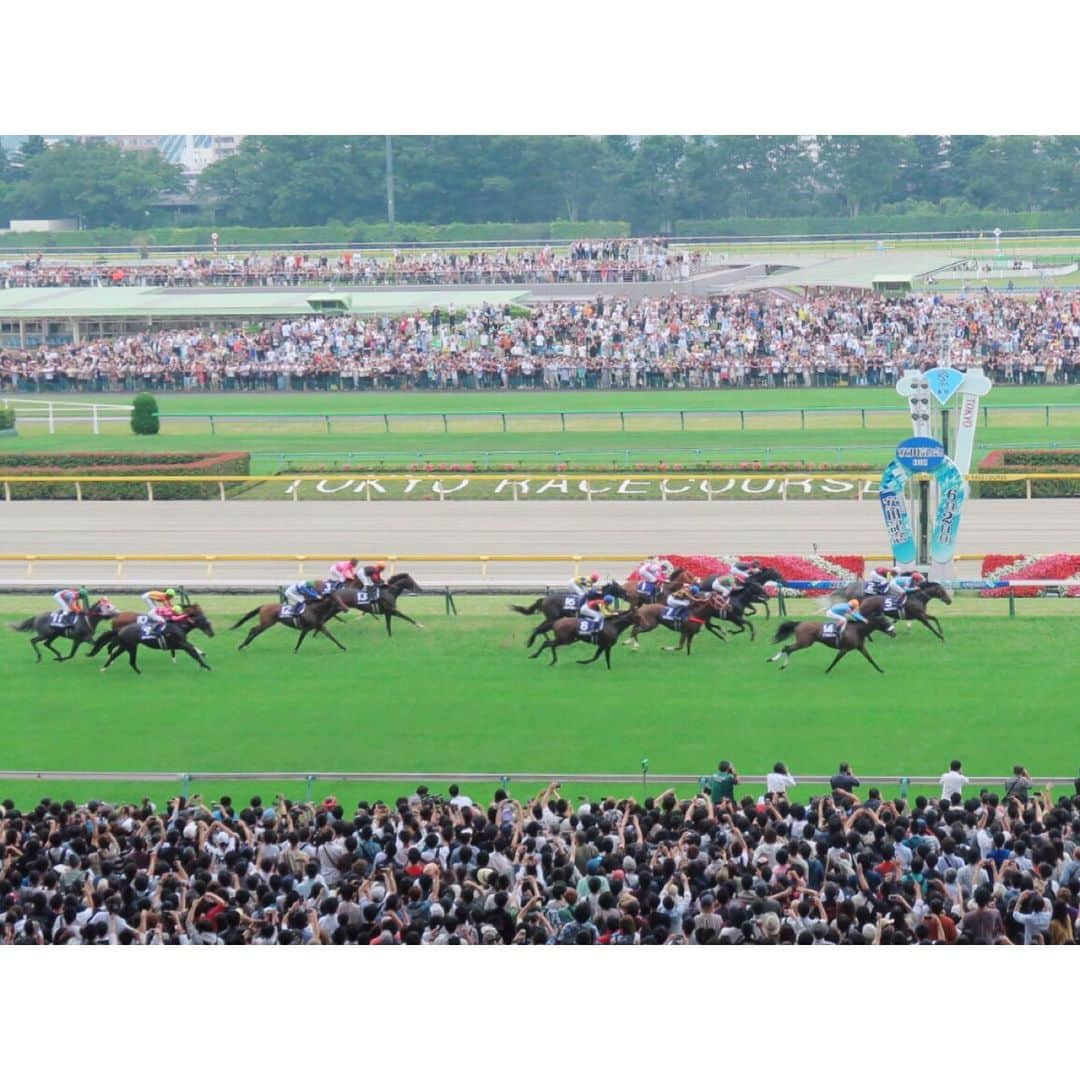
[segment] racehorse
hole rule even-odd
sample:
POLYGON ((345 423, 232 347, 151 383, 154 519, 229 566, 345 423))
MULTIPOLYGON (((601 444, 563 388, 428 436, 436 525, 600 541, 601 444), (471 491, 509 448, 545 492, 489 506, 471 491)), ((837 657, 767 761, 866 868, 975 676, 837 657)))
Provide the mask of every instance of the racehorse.
POLYGON ((827 624, 811 621, 798 622, 793 620, 781 623, 773 639, 774 643, 779 643, 794 635, 795 645, 785 645, 783 649, 767 660, 771 663, 782 659, 781 670, 786 669, 791 653, 807 648, 819 642, 837 650, 837 655, 825 672, 830 672, 843 657, 852 651, 859 651, 878 672, 884 673, 866 650, 866 642, 872 632, 879 630, 895 637, 895 629, 890 621, 880 614, 869 618, 867 623, 848 621, 839 642, 835 636, 822 636, 827 624))
POLYGON ((299 614, 281 615, 283 605, 279 603, 269 603, 251 610, 228 629, 236 629, 254 617, 259 616, 259 624, 250 629, 245 639, 238 647, 241 651, 257 637, 275 624, 280 624, 301 632, 294 650, 296 652, 309 632, 316 634, 322 633, 344 652, 346 648, 330 633, 325 624, 334 612, 347 610, 338 590, 319 600, 304 606, 299 614))
MULTIPOLYGON (((762 567, 758 570, 746 573, 746 585, 754 584, 762 587, 758 597, 745 606, 743 614, 752 615, 757 614, 754 605, 759 600, 764 605, 766 619, 771 617, 768 601, 768 593, 764 590, 764 585, 771 582, 776 584, 778 589, 788 587, 788 583, 781 573, 772 567, 762 567)), ((717 574, 702 579, 699 584, 703 591, 713 591, 722 580, 731 575, 717 574)))
POLYGON ((698 600, 685 609, 681 618, 673 619, 664 615, 667 605, 662 603, 642 605, 636 609, 639 618, 631 633, 630 637, 625 644, 634 649, 639 648, 638 639, 639 634, 649 632, 661 625, 680 634, 678 646, 662 646, 668 652, 681 651, 685 645, 687 655, 690 655, 692 639, 707 625, 708 612, 717 612, 719 605, 719 597, 711 597, 698 600))
MULTIPOLYGON (((391 619, 399 618, 423 630, 423 625, 397 609, 397 598, 404 592, 418 592, 422 591, 413 578, 408 573, 399 573, 391 576, 387 582, 378 586, 378 592, 374 600, 368 599, 359 602, 360 591, 352 587, 339 588, 336 592, 345 608, 354 608, 362 612, 385 617, 387 634, 392 637, 391 619)), ((370 597, 373 586, 369 586, 363 591, 365 595, 370 597)))
POLYGON ((658 599, 663 599, 673 591, 690 581, 692 577, 686 568, 679 567, 673 570, 665 582, 659 586, 656 593, 651 595, 640 589, 642 582, 628 579, 622 586, 623 594, 631 606, 639 606, 645 603, 655 603, 658 599))
POLYGON ((951 606, 952 600, 944 586, 937 582, 927 581, 918 589, 908 594, 900 607, 885 603, 892 597, 874 596, 865 598, 860 605, 860 613, 868 618, 872 615, 882 614, 897 620, 904 619, 922 623, 943 642, 944 636, 939 620, 926 612, 930 599, 939 599, 951 606))
POLYGON ((103 619, 115 615, 118 610, 105 597, 96 602, 85 612, 78 613, 72 622, 61 626, 52 625, 56 612, 49 612, 10 626, 17 632, 35 631, 36 636, 30 639, 38 662, 43 658, 37 646, 40 642, 52 653, 57 661, 71 660, 81 644, 92 640, 97 625, 103 619), (67 656, 61 656, 51 643, 58 638, 66 638, 73 642, 71 650, 67 656))
MULTIPOLYGON (((125 627, 136 623, 138 619, 145 617, 145 613, 130 611, 123 611, 112 617, 110 629, 96 639, 88 656, 92 658, 104 648, 116 642, 118 631, 125 627)), ((188 603, 182 607, 184 615, 191 619, 191 629, 199 629, 209 637, 213 638, 214 632, 200 605, 188 603)), ((175 652, 172 657, 175 663, 175 652)))
MULTIPOLYGON (((526 648, 532 647, 537 636, 546 635, 559 619, 575 615, 581 603, 581 598, 572 593, 559 593, 540 598, 527 607, 510 604, 511 610, 523 615, 533 615, 541 612, 545 620, 531 632, 525 644, 526 648), (573 608, 568 608, 567 603, 570 599, 575 602, 573 608)), ((596 585, 596 591, 603 595, 612 595, 617 598, 629 601, 628 592, 617 582, 613 580, 603 585, 596 585)))
POLYGON ((212 670, 206 662, 202 652, 186 640, 186 633, 196 625, 190 616, 183 619, 167 622, 161 633, 144 636, 144 628, 137 623, 129 623, 113 633, 115 639, 111 644, 108 658, 101 670, 105 672, 121 654, 126 652, 132 669, 138 674, 142 674, 136 662, 138 647, 173 652, 175 661, 175 651, 179 650, 188 654, 205 670, 212 670))
POLYGON ((635 608, 621 614, 607 618, 602 629, 588 638, 582 638, 579 634, 579 620, 575 617, 557 619, 551 630, 553 637, 546 639, 534 653, 530 654, 530 659, 536 658, 546 649, 550 649, 552 656, 549 667, 557 662, 557 648, 583 641, 588 641, 596 645, 596 651, 590 659, 576 661, 583 665, 594 663, 603 654, 607 668, 611 668, 610 656, 612 647, 624 629, 639 620, 639 609, 635 608))
POLYGON ((723 640, 724 636, 722 631, 712 625, 712 619, 716 618, 733 623, 739 628, 733 634, 749 631, 751 642, 755 637, 755 630, 748 617, 753 613, 753 604, 766 599, 767 595, 762 585, 754 581, 748 581, 745 585, 732 589, 725 603, 714 606, 708 613, 705 621, 707 630, 723 640))

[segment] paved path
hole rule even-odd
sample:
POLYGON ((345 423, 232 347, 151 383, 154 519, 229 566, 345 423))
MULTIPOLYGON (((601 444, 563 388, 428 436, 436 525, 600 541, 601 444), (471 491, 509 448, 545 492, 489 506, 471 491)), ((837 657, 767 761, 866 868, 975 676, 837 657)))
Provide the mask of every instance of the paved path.
MULTIPOLYGON (((644 555, 654 551, 788 553, 882 553, 887 547, 877 502, 667 502, 585 503, 453 501, 442 503, 358 502, 87 502, 0 503, 0 554, 342 554, 524 554, 593 553, 644 555)), ((961 552, 1039 553, 1075 550, 1080 539, 1080 500, 974 500, 965 511, 961 535, 961 552)), ((0 586, 80 582, 116 585, 114 564, 40 563, 28 578, 25 563, 0 562, 0 586)), ((321 563, 299 564, 294 561, 275 564, 221 563, 212 568, 214 582, 258 586, 323 572, 321 563)), ((568 577, 569 563, 490 566, 483 578, 492 582, 555 583, 568 577)), ((129 583, 181 579, 194 585, 206 579, 205 564, 178 571, 162 562, 128 564, 122 580, 129 583)), ((430 564, 416 575, 432 583, 468 584, 482 580, 477 563, 430 564)), ((606 569, 623 572, 627 564, 614 561, 606 569)))

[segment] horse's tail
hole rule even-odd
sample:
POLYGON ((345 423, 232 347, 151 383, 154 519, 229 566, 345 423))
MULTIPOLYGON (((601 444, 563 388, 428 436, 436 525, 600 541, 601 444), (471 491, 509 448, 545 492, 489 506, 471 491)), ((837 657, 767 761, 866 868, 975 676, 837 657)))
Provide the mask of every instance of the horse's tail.
POLYGON ((26 632, 34 629, 35 619, 32 617, 26 619, 20 623, 13 623, 9 624, 10 629, 17 632, 26 632))
POLYGON ((529 616, 540 612, 543 602, 543 598, 536 600, 532 605, 525 607, 518 605, 510 605, 511 610, 523 615, 529 616))
POLYGON ((243 625, 246 622, 260 613, 262 607, 257 607, 249 611, 228 629, 236 629, 243 625))
POLYGON ((773 638, 773 643, 778 643, 792 636, 799 622, 793 620, 787 620, 780 624, 773 638))

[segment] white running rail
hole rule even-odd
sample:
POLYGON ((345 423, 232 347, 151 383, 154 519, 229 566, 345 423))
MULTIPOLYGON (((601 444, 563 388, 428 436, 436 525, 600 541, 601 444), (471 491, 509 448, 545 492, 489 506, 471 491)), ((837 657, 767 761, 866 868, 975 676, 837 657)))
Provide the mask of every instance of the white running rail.
POLYGON ((89 419, 94 434, 100 434, 102 421, 127 421, 133 408, 131 405, 117 405, 89 402, 44 400, 33 398, 6 397, 0 400, 0 408, 14 408, 16 420, 33 423, 47 423, 49 434, 55 434, 57 423, 84 422, 89 419))

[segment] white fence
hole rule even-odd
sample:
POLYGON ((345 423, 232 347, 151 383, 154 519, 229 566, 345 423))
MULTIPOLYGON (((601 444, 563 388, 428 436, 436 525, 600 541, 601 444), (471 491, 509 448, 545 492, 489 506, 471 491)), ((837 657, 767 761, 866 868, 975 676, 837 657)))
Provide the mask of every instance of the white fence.
POLYGON ((16 420, 20 422, 48 424, 48 434, 55 434, 57 424, 89 421, 94 434, 100 434, 102 422, 128 422, 134 406, 95 403, 91 402, 40 400, 33 398, 2 398, 0 402, 0 408, 14 408, 16 420))

